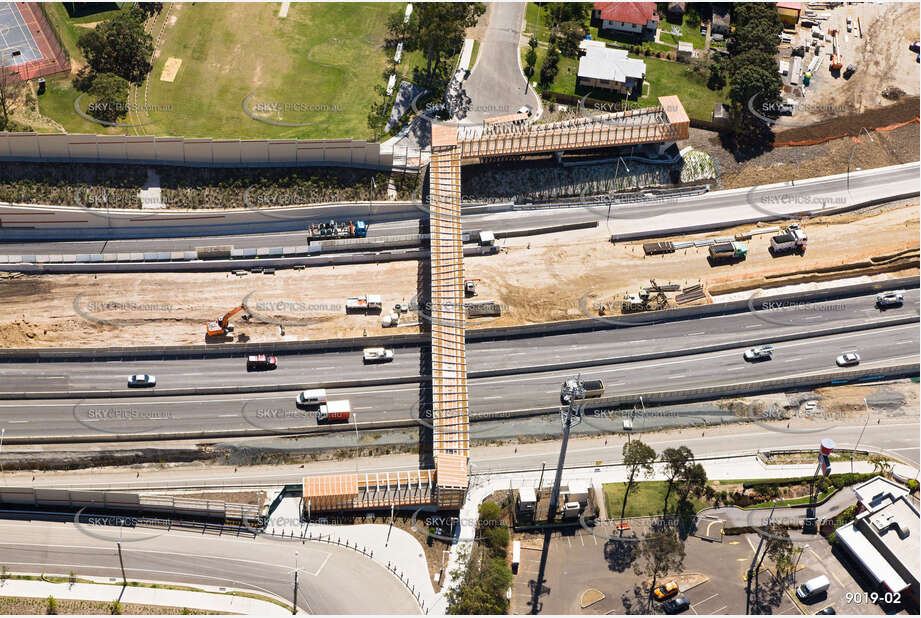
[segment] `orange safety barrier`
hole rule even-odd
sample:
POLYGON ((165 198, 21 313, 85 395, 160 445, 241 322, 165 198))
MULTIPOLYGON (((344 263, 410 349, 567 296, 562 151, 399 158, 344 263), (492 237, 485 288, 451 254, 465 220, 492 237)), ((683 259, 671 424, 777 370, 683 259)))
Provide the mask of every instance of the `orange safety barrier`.
MULTIPOLYGON (((790 147, 814 145, 841 138, 850 136, 852 140, 858 143, 863 143, 855 136, 851 136, 848 132, 840 135, 814 139, 812 140, 777 142, 771 143, 772 147, 790 147)), ((901 123, 869 129, 875 131, 891 131, 915 122, 921 123, 921 118, 918 117, 901 123)))
POLYGON ((879 131, 890 131, 907 125, 913 122, 921 122, 921 118, 920 120, 917 116, 916 118, 900 123, 883 127, 878 127, 874 130, 879 131))

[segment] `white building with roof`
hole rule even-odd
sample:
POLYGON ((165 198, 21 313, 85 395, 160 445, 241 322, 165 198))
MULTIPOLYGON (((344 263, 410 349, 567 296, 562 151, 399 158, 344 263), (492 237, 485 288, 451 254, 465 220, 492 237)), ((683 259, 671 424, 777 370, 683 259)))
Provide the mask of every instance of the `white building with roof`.
POLYGON ((878 476, 854 488, 858 501, 858 512, 854 521, 836 530, 836 538, 853 560, 877 585, 881 594, 892 593, 901 595, 901 601, 917 607, 919 596, 919 577, 921 573, 921 517, 918 509, 912 501, 906 487, 878 476))
POLYGON ((578 74, 578 84, 582 86, 611 90, 627 95, 632 94, 636 89, 641 88, 646 72, 646 66, 643 60, 629 58, 626 50, 610 48, 603 42, 587 39, 580 42, 580 48, 585 51, 579 61, 578 74))

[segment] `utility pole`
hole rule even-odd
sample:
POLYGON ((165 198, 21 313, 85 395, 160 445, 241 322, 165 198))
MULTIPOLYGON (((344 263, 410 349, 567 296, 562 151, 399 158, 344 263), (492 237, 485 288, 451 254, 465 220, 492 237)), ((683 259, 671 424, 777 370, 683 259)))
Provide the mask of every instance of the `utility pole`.
POLYGON ((124 566, 122 552, 121 547, 121 543, 117 541, 117 547, 119 558, 122 576, 123 576, 123 585, 127 587, 127 581, 124 566))
MULTIPOLYGON (((760 536, 759 543, 756 549, 751 563, 748 570, 748 574, 746 584, 746 614, 748 614, 751 588, 751 582, 754 576, 754 572, 758 557, 762 549, 766 536, 769 532, 765 529, 760 536)), ((765 528, 769 529, 771 520, 774 510, 776 507, 776 500, 774 500, 772 508, 768 516, 765 528)))
POLYGON ((0 474, 4 473, 3 472, 2 456, 2 452, 3 438, 5 434, 5 428, 1 428, 3 429, 0 429, 0 474))
POLYGON ((297 603, 298 581, 298 561, 299 553, 297 550, 295 554, 294 585, 293 594, 292 615, 296 615, 297 611, 297 603))
MULTIPOLYGON (((868 423, 870 416, 870 412, 868 404, 864 397, 865 408, 867 413, 865 423, 857 440, 851 454, 851 473, 853 474, 854 459, 855 453, 858 447, 868 423)), ((2 445, 2 439, 0 439, 0 445, 2 445)))

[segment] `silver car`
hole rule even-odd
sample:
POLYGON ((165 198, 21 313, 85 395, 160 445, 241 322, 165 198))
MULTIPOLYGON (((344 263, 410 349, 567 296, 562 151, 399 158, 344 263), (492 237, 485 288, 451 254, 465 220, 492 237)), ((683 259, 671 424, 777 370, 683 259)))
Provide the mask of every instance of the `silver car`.
POLYGON ((837 357, 836 360, 837 365, 843 367, 847 366, 851 366, 859 364, 860 360, 860 356, 855 352, 847 352, 837 357))

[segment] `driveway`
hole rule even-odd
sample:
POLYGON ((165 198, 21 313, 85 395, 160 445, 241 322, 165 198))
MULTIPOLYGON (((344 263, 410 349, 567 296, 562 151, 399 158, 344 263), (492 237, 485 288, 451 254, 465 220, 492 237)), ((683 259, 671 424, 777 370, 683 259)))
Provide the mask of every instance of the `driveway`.
POLYGON ((524 21, 525 3, 489 3, 488 27, 472 72, 463 85, 463 91, 469 99, 469 106, 458 114, 457 119, 466 123, 476 124, 488 117, 504 115, 513 113, 522 106, 526 105, 536 112, 539 99, 529 86, 521 70, 519 46, 524 21))

